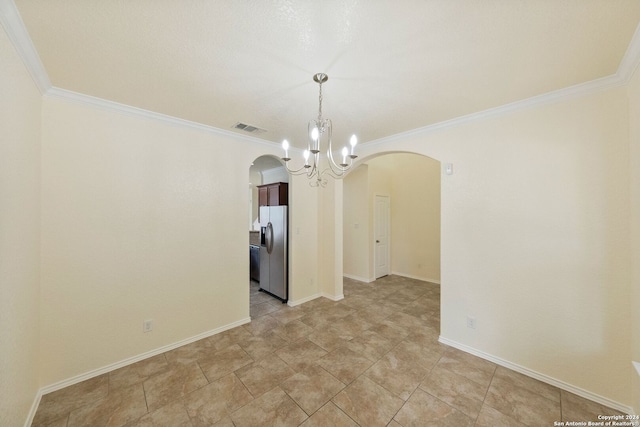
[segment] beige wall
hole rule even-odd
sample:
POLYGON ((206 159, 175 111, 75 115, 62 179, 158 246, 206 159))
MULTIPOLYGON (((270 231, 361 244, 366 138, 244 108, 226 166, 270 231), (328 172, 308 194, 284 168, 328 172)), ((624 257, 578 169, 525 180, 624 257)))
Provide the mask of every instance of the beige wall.
POLYGON ((38 359, 39 325, 40 233, 40 139, 41 131, 40 118, 41 96, 4 31, 0 30, 0 291, 0 426, 21 426, 26 420, 40 384, 38 359))
MULTIPOLYGON (((42 205, 42 384, 46 385, 70 378, 212 330, 249 319, 248 279, 247 184, 249 165, 261 154, 278 154, 279 147, 214 134, 46 97, 43 104, 42 205), (153 318, 155 324, 153 332, 142 334, 142 321, 153 318)), ((303 263, 291 267, 296 276, 316 278, 316 271, 303 263)), ((301 189, 294 197, 297 203, 305 203, 316 194, 301 189)), ((303 229, 316 220, 312 213, 309 219, 294 215, 296 225, 303 229)), ((293 292, 299 298, 318 292, 307 287, 293 292)), ((294 235, 292 246, 299 246, 294 235)))
POLYGON ((373 220, 374 198, 376 194, 389 196, 391 207, 391 239, 390 260, 392 273, 439 283, 440 279, 440 166, 439 162, 424 156, 402 153, 384 155, 368 160, 345 178, 344 213, 344 269, 346 275, 356 279, 369 281, 374 279, 373 254, 373 220))
MULTIPOLYGON (((640 310, 637 309, 640 305, 640 178, 640 70, 637 69, 629 87, 629 100, 630 140, 631 212, 630 220, 631 228, 631 285, 632 289, 631 302, 632 308, 630 322, 632 326, 632 359, 640 364, 640 310)), ((633 384, 633 402, 635 413, 640 415, 640 372, 632 372, 633 384)))
POLYGON ((369 226, 370 222, 369 196, 368 189, 368 165, 364 164, 356 168, 345 177, 343 184, 343 221, 343 268, 345 276, 362 281, 371 281, 373 273, 370 264, 369 253, 371 245, 371 238, 369 226))
POLYGON ((310 187, 306 176, 291 176, 289 184, 289 216, 290 220, 289 227, 290 238, 289 257, 290 264, 289 291, 289 299, 291 304, 298 304, 316 296, 320 293, 318 267, 318 234, 319 230, 317 213, 318 209, 318 195, 317 190, 310 187))
POLYGON ((343 181, 328 178, 325 187, 313 188, 318 192, 319 208, 320 215, 318 219, 318 235, 322 246, 318 250, 319 258, 318 269, 318 275, 320 282, 318 286, 322 295, 334 300, 343 299, 343 266, 342 262, 343 256, 343 219, 342 209, 336 209, 336 205, 341 205, 343 197, 343 181))
POLYGON ((441 336, 446 340, 500 359, 626 405, 630 404, 631 377, 629 373, 630 336, 629 269, 629 180, 627 103, 623 87, 484 119, 442 130, 394 137, 387 143, 362 144, 361 158, 389 151, 407 151, 423 154, 454 165, 454 175, 442 177, 442 234, 441 238, 442 324, 441 336), (466 316, 476 317, 477 329, 466 329, 466 316))

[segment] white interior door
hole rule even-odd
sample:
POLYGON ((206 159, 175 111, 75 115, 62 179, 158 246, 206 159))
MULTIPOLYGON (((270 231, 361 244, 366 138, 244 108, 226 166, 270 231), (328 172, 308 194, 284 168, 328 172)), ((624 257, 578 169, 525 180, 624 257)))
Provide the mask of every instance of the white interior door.
POLYGON ((390 272, 389 260, 390 256, 390 246, 389 242, 390 238, 390 204, 388 196, 375 195, 374 220, 374 237, 375 241, 374 246, 374 274, 376 279, 388 275, 390 272))

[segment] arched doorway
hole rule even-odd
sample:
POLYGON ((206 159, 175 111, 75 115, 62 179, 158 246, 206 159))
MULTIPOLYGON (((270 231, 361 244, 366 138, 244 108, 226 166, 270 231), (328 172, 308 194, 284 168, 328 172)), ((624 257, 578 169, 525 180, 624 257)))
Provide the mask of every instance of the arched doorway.
POLYGON ((249 169, 249 209, 248 216, 250 240, 250 314, 252 318, 265 313, 273 309, 274 297, 286 303, 288 295, 288 211, 289 175, 280 159, 273 156, 265 155, 255 159, 249 169), (273 220, 265 219, 265 215, 274 215, 273 220), (276 221, 276 211, 278 216, 276 221))
POLYGON ((344 179, 343 194, 343 272, 345 279, 345 297, 348 298, 348 284, 353 280, 364 283, 371 283, 386 275, 440 285, 440 221, 441 163, 429 157, 413 153, 383 153, 362 161, 359 167, 349 173, 344 179), (388 218, 384 214, 384 202, 388 203, 388 218), (378 264, 387 262, 387 268, 379 268, 378 264), (388 240, 388 244, 382 246, 382 236, 388 240), (387 250, 386 254, 379 254, 383 250, 387 250))

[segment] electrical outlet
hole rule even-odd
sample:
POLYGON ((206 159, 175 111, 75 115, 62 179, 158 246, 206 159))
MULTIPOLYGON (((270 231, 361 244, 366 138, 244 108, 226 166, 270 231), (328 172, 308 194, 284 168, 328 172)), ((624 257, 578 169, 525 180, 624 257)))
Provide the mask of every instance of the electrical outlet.
POLYGON ((476 319, 472 317, 468 316, 467 317, 467 327, 471 329, 476 329, 476 319))
POLYGON ((153 330, 153 319, 143 320, 143 331, 144 333, 149 332, 153 330))

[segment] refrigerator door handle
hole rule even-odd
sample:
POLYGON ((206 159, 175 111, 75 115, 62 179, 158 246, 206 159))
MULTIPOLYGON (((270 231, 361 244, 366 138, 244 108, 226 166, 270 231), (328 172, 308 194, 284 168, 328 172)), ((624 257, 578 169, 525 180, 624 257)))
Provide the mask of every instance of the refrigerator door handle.
POLYGON ((267 225, 265 234, 267 254, 271 254, 273 249, 273 226, 271 222, 270 221, 267 225))

